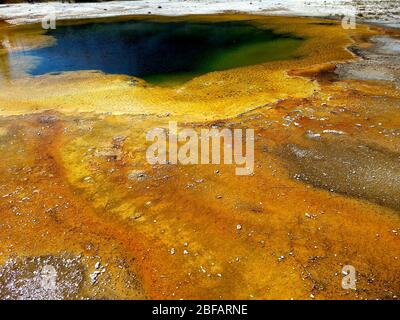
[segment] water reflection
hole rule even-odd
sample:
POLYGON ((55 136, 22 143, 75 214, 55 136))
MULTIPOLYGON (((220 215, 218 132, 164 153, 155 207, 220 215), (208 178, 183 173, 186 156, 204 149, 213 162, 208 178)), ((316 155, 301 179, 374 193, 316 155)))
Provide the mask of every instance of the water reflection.
POLYGON ((11 79, 11 74, 10 59, 8 49, 9 51, 10 45, 10 41, 7 34, 0 34, 0 83, 4 81, 7 81, 11 79))
POLYGON ((12 80, 26 76, 29 69, 33 67, 36 59, 30 54, 30 50, 31 46, 25 34, 17 32, 16 33, 8 32, 0 33, 0 84, 12 80))

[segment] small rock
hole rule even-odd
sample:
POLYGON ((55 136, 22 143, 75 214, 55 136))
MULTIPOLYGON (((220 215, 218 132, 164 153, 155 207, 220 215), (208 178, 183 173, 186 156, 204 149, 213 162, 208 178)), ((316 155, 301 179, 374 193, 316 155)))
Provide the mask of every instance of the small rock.
POLYGON ((129 180, 134 180, 138 181, 144 180, 147 176, 145 171, 143 170, 133 170, 129 172, 128 177, 129 180))
POLYGON ((94 272, 90 274, 90 277, 92 284, 95 284, 97 281, 98 276, 100 275, 100 271, 96 270, 94 272))
POLYGON ((142 217, 143 214, 140 212, 135 212, 133 216, 131 218, 134 220, 136 220, 142 217))
POLYGON ((312 132, 313 131, 308 130, 305 135, 307 136, 305 137, 311 140, 319 140, 321 138, 321 134, 312 132))
POLYGON ((342 131, 338 130, 323 130, 323 133, 326 134, 332 134, 341 135, 345 135, 346 133, 342 131))
POLYGON ((58 120, 58 117, 54 115, 44 115, 39 117, 39 122, 43 124, 47 124, 55 122, 58 120))

